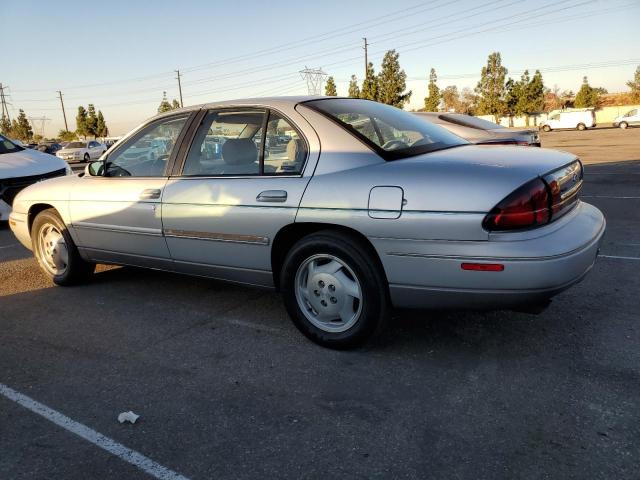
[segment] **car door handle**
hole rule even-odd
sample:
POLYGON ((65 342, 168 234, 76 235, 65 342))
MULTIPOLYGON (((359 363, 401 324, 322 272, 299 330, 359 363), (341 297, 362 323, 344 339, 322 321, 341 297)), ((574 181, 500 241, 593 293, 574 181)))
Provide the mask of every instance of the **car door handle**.
POLYGON ((141 200, 158 199, 160 198, 161 194, 161 190, 159 189, 146 189, 144 190, 143 190, 139 197, 141 200))
POLYGON ((287 192, 283 190, 268 190, 260 193, 255 199, 259 202, 285 202, 287 199, 287 192))

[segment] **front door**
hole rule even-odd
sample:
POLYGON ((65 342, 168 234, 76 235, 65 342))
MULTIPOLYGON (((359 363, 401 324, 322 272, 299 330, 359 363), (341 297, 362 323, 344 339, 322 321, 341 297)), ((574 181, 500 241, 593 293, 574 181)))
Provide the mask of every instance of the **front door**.
POLYGON ((168 246, 176 268, 182 271, 251 284, 272 285, 271 262, 271 246, 277 232, 286 225, 294 222, 297 210, 309 178, 301 175, 308 155, 308 143, 291 121, 273 110, 250 108, 209 110, 196 134, 187 156, 180 176, 171 178, 165 188, 163 199, 163 226, 168 246))
POLYGON ((113 261, 145 266, 154 265, 157 259, 170 260, 166 242, 162 234, 161 203, 162 194, 167 182, 167 166, 173 147, 186 123, 189 114, 181 114, 156 121, 142 129, 110 154, 105 161, 100 177, 85 175, 79 185, 70 192, 70 213, 79 248, 95 261, 113 261), (130 155, 156 138, 166 139, 170 146, 163 155, 152 158, 130 155))

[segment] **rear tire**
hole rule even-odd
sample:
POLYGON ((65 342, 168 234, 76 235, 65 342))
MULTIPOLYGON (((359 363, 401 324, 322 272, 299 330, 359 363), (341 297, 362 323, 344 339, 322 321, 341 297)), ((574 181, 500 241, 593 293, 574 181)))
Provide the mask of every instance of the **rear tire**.
POLYGON ((627 122, 621 122, 619 125, 620 128, 623 129, 627 129, 628 127, 628 126, 627 122))
POLYGON ((550 132, 551 130, 551 129, 548 125, 544 125, 542 128, 543 131, 546 132, 550 132))
POLYGON ((579 123, 576 128, 578 129, 576 130, 582 131, 586 130, 586 126, 582 123, 579 123))
POLYGON ((304 335, 317 344, 334 349, 347 349, 359 346, 383 330, 388 318, 390 304, 386 279, 376 258, 369 254, 366 245, 351 236, 328 230, 312 234, 299 240, 291 249, 285 259, 280 277, 285 306, 294 324, 304 335))
POLYGON ((95 264, 82 259, 64 223, 55 209, 48 209, 39 213, 34 220, 31 231, 31 236, 34 255, 41 268, 52 280, 55 284, 63 286, 73 285, 85 282, 95 269, 95 264))

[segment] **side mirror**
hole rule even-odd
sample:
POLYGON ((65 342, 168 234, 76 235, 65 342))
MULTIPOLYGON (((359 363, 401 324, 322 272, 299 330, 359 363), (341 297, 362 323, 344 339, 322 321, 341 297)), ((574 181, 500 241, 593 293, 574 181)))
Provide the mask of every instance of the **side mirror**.
POLYGON ((85 176, 104 176, 104 170, 105 162, 101 161, 95 161, 86 165, 85 170, 85 176))

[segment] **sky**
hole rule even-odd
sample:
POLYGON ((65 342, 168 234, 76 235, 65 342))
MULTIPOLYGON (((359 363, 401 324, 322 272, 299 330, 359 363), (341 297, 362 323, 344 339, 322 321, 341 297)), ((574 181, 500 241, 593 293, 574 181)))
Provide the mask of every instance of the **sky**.
MULTIPOLYGON (((499 51, 510 76, 518 78, 524 69, 541 69, 546 87, 577 91, 585 74, 592 86, 604 87, 611 92, 623 92, 640 62, 638 27, 640 20, 640 0, 360 0, 286 1, 282 0, 208 1, 173 0, 88 2, 77 0, 1 0, 0 44, 4 46, 0 74, 13 118, 21 107, 29 117, 46 117, 44 136, 54 136, 65 124, 56 91, 62 91, 70 130, 74 130, 77 106, 92 103, 104 114, 112 136, 123 134, 155 114, 165 90, 169 99, 179 98, 175 69, 181 70, 184 106, 220 100, 258 96, 307 94, 307 87, 299 72, 306 67, 319 68, 336 79, 339 95, 346 95, 350 76, 355 73, 361 82, 365 68, 362 36, 369 40, 368 57, 378 71, 384 52, 395 48, 408 78, 407 88, 413 92, 407 109, 420 108, 426 95, 428 71, 435 67, 441 89, 449 85, 474 88, 489 53, 499 51)), ((36 133, 40 133, 42 121, 36 121, 36 133)))

